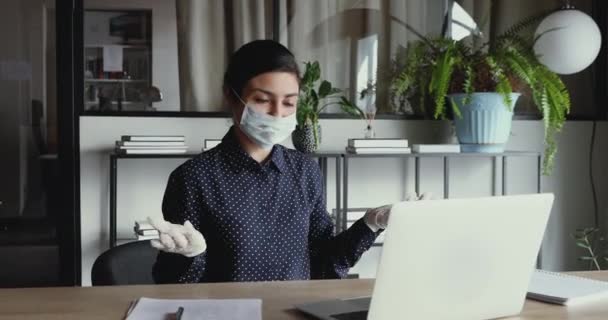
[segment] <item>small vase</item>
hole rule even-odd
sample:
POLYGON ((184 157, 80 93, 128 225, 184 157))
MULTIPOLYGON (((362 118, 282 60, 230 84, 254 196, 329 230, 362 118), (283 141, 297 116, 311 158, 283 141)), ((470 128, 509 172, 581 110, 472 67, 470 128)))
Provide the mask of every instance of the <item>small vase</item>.
POLYGON ((292 141, 294 146, 296 150, 306 153, 313 153, 318 150, 321 143, 321 126, 317 123, 313 125, 309 125, 299 126, 293 131, 292 136, 292 141))

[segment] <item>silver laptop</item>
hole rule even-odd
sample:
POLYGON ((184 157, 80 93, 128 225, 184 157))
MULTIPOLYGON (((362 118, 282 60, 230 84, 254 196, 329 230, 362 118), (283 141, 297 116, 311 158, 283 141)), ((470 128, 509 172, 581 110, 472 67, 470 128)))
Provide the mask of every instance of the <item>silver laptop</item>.
POLYGON ((523 307, 527 290, 553 202, 553 194, 524 195, 470 199, 436 200, 398 203, 393 207, 380 261, 371 301, 367 298, 360 298, 326 301, 295 306, 300 310, 319 319, 335 320, 366 319, 374 320, 393 319, 441 319, 458 320, 491 319, 519 314, 523 307))

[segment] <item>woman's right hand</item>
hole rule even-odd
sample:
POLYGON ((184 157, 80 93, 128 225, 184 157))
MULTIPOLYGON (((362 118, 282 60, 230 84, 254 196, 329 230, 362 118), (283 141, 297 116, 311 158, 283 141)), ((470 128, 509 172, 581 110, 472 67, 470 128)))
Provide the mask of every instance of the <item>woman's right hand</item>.
POLYGON ((187 257, 193 257, 202 254, 206 249, 206 242, 202 234, 197 230, 193 226, 189 221, 185 221, 184 225, 173 224, 162 219, 156 219, 148 218, 148 220, 153 227, 159 231, 159 240, 151 240, 151 245, 157 249, 166 252, 180 254, 187 257))
MULTIPOLYGON (((367 225, 372 231, 376 232, 381 229, 385 229, 387 227, 390 214, 391 213, 392 205, 386 205, 381 207, 370 209, 365 213, 364 220, 367 225)), ((433 199, 433 195, 429 192, 425 192, 420 195, 415 194, 411 194, 406 197, 405 201, 410 201, 429 200, 433 199)))

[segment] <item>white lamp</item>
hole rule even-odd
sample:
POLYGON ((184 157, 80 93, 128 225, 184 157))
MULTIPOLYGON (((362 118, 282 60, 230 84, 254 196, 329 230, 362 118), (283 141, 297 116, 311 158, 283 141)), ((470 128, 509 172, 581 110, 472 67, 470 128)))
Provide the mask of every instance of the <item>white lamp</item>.
POLYGON ((537 40, 534 46, 534 50, 540 62, 546 66, 552 71, 558 74, 572 74, 581 71, 590 65, 595 59, 599 52, 601 44, 601 34, 599 28, 591 17, 567 4, 564 8, 549 15, 540 23, 535 33, 536 36, 541 35, 537 40))

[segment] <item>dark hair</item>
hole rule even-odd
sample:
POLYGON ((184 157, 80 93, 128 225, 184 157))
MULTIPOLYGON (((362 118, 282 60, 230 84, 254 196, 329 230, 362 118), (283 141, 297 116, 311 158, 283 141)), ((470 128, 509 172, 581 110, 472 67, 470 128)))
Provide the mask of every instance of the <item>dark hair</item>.
POLYGON ((255 40, 244 45, 234 52, 230 58, 228 67, 224 75, 223 87, 224 91, 233 95, 232 89, 240 95, 249 80, 261 74, 268 72, 285 72, 292 73, 300 82, 300 74, 298 66, 294 56, 288 49, 278 42, 271 40, 255 40))

